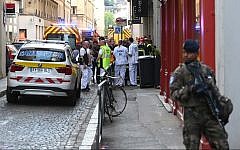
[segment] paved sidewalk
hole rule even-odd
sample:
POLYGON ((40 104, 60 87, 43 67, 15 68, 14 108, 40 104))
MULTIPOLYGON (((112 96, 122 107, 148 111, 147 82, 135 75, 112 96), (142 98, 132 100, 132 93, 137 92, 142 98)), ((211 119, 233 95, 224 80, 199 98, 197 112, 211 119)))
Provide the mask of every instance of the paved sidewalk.
POLYGON ((7 77, 3 77, 5 78, 1 78, 0 81, 0 97, 4 96, 6 92, 7 84, 7 77))
POLYGON ((185 148, 182 142, 182 125, 179 119, 171 113, 169 111, 164 105, 163 98, 159 94, 159 89, 149 88, 144 89, 136 88, 125 87, 128 97, 128 103, 125 111, 118 117, 114 118, 113 123, 110 123, 107 117, 103 128, 102 149, 185 149, 185 148))

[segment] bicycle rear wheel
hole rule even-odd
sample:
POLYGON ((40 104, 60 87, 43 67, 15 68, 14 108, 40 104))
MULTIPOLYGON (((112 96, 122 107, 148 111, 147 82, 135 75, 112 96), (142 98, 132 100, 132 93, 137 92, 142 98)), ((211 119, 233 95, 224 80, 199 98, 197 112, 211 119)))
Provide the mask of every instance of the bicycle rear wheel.
POLYGON ((111 123, 113 121, 113 117, 112 113, 113 111, 112 107, 111 100, 109 93, 110 93, 107 88, 108 87, 104 87, 104 93, 103 91, 104 95, 103 98, 104 96, 104 112, 107 114, 110 121, 111 123))
POLYGON ((118 116, 125 110, 127 103, 127 96, 125 90, 121 87, 117 86, 113 86, 115 87, 112 87, 111 92, 111 97, 113 105, 113 109, 114 109, 112 112, 112 116, 114 117, 118 116))

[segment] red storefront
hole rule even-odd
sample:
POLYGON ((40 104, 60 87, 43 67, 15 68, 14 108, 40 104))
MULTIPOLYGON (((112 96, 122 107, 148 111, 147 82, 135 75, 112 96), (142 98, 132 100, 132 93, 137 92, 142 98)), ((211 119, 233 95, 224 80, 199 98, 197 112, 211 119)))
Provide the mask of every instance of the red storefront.
MULTIPOLYGON (((160 94, 166 96, 165 102, 170 104, 173 109, 174 115, 177 115, 181 120, 183 115, 183 111, 181 107, 176 103, 171 100, 169 96, 169 79, 172 72, 182 61, 182 54, 181 56, 182 49, 182 45, 183 41, 190 38, 198 40, 200 43, 200 60, 205 63, 209 65, 215 70, 215 6, 215 0, 167 0, 162 6, 161 12, 162 16, 162 21, 161 28, 162 26, 161 47, 161 64, 162 64, 160 72, 160 85, 161 87, 160 94)), ((205 142, 202 142, 201 147, 202 149, 209 148, 205 142)))

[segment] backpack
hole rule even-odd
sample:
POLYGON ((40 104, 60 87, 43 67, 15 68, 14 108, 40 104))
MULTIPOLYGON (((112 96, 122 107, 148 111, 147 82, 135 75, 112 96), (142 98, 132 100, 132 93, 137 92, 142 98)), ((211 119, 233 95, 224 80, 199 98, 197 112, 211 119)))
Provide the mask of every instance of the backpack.
POLYGON ((233 109, 233 105, 231 99, 228 98, 224 96, 221 96, 220 100, 219 98, 219 103, 217 103, 218 105, 219 112, 219 116, 220 122, 224 125, 226 125, 229 121, 230 114, 232 113, 233 109))

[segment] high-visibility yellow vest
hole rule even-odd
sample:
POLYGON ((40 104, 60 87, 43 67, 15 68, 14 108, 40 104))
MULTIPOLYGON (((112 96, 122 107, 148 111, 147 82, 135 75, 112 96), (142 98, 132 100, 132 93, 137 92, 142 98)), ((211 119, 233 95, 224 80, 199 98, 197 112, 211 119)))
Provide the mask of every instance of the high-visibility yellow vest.
MULTIPOLYGON (((108 46, 104 45, 100 47, 102 50, 102 66, 106 71, 108 69, 110 65, 111 51, 111 50, 108 46)), ((99 68, 101 66, 99 61, 99 68)))

